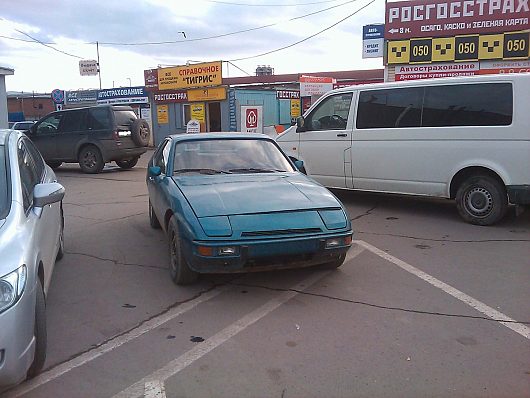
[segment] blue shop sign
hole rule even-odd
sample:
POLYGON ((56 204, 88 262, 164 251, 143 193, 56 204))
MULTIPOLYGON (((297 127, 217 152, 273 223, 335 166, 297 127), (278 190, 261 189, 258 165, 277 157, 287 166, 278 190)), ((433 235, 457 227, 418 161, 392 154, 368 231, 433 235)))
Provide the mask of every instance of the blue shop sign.
POLYGON ((148 103, 148 95, 146 90, 144 86, 139 86, 135 87, 124 87, 108 89, 99 90, 97 100, 98 104, 123 104, 144 103, 148 103))
POLYGON ((363 26, 363 40, 372 39, 380 39, 384 38, 384 24, 374 24, 370 25, 367 25, 363 26))

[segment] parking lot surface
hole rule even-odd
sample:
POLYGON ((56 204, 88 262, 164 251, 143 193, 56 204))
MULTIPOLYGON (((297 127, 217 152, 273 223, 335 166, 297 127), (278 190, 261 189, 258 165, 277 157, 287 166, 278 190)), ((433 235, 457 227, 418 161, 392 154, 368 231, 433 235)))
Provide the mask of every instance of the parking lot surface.
POLYGON ((149 228, 145 179, 147 156, 142 157, 138 166, 127 172, 109 164, 101 175, 83 175, 77 165, 64 165, 56 171, 59 180, 66 188, 64 207, 66 222, 66 256, 57 263, 47 303, 48 319, 48 357, 43 374, 5 393, 5 397, 428 397, 530 397, 530 263, 530 210, 516 217, 515 210, 499 225, 481 228, 462 222, 453 203, 448 201, 350 192, 335 192, 352 218, 355 241, 344 265, 336 271, 308 269, 238 275, 203 276, 197 284, 187 287, 176 287, 169 278, 167 241, 162 231, 149 228))

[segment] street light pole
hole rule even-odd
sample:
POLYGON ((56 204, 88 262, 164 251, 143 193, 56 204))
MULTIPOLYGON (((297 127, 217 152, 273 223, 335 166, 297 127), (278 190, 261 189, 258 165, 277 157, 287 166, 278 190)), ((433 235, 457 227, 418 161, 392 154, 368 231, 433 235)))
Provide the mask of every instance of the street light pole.
POLYGON ((100 91, 102 87, 101 80, 101 74, 100 69, 101 71, 100 64, 99 49, 99 45, 98 41, 96 41, 97 55, 98 70, 99 84, 100 91))

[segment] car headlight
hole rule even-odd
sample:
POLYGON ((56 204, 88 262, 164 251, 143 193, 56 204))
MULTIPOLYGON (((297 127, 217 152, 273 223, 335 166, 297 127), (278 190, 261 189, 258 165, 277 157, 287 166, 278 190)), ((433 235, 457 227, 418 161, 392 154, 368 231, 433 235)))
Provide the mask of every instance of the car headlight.
POLYGON ((25 288, 27 277, 27 269, 25 265, 23 265, 16 270, 0 278, 0 313, 13 306, 20 298, 25 288))

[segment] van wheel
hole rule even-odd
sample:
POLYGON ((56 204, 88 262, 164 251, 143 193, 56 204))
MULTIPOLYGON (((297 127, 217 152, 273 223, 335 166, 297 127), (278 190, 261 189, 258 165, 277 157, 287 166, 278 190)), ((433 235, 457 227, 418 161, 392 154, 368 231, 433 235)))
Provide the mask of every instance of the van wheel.
POLYGON ((48 166, 52 168, 52 169, 56 169, 62 165, 62 162, 60 161, 47 161, 48 166))
POLYGON ((95 174, 101 172, 104 167, 104 162, 100 151, 96 146, 90 145, 82 148, 79 154, 79 159, 78 157, 79 164, 83 172, 91 174, 95 174))
POLYGON ((139 159, 139 157, 135 157, 135 158, 123 160, 119 160, 115 161, 118 166, 123 169, 130 169, 134 167, 137 163, 139 159))
POLYGON ((47 335, 46 322, 46 312, 45 299, 42 285, 39 278, 37 282, 36 294, 35 317, 34 333, 36 341, 35 346, 34 360, 33 360, 32 364, 27 373, 27 377, 30 378, 35 377, 43 368, 46 358, 47 335))
POLYGON ((467 222, 477 225, 491 225, 497 222, 503 218, 508 208, 508 200, 506 191, 504 186, 495 179, 485 175, 471 177, 464 181, 460 186, 456 194, 456 200, 457 208, 462 218, 467 222))
POLYGON ((168 230, 169 249, 170 259, 170 272, 171 278, 176 285, 186 285, 194 283, 198 278, 198 273, 192 270, 187 263, 182 252, 182 243, 179 235, 177 222, 174 216, 170 220, 168 230))
POLYGON ((133 141, 136 145, 143 147, 149 145, 150 131, 149 124, 143 119, 137 119, 132 123, 131 130, 131 137, 133 141))

